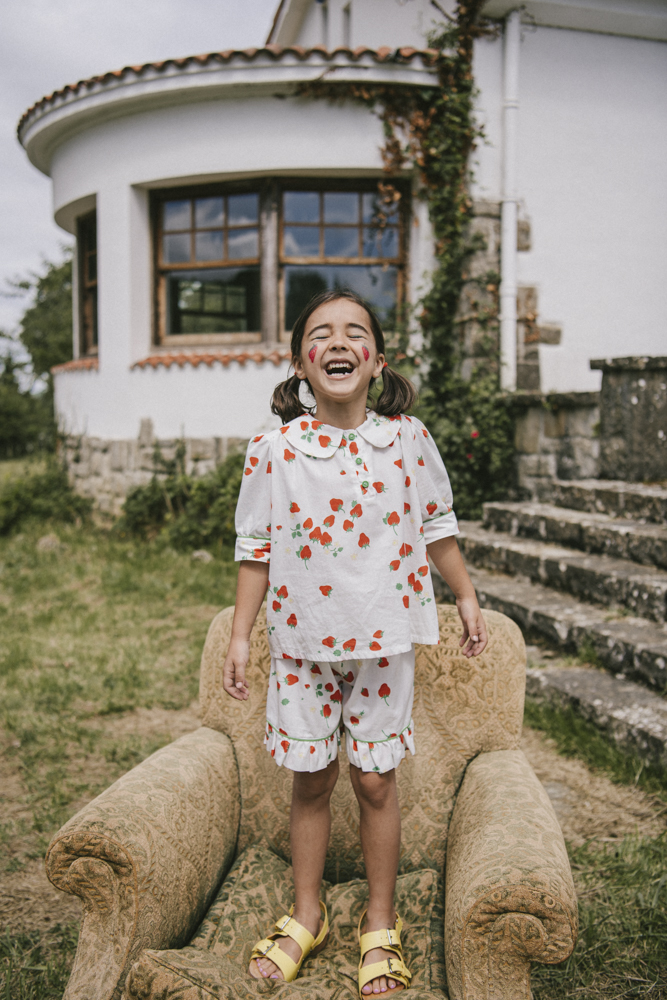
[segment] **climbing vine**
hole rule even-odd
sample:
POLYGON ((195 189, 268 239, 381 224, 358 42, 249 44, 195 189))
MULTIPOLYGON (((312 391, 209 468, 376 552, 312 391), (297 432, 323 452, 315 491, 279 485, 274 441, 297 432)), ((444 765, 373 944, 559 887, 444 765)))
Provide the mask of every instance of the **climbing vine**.
POLYGON ((384 134, 383 159, 385 178, 378 186, 377 227, 386 224, 385 210, 402 196, 394 180, 408 166, 418 171, 421 197, 426 200, 434 234, 436 264, 429 289, 415 311, 423 334, 423 350, 415 352, 408 347, 407 324, 399 325, 399 336, 394 347, 394 360, 422 373, 418 414, 427 422, 446 463, 452 482, 457 512, 464 517, 479 517, 483 500, 501 499, 511 490, 514 479, 513 419, 500 391, 499 368, 498 301, 499 274, 479 267, 475 257, 486 245, 481 233, 475 232, 473 202, 470 194, 471 156, 483 133, 475 117, 475 86, 472 68, 474 39, 495 30, 480 18, 484 0, 459 1, 452 16, 431 0, 446 20, 428 37, 438 84, 421 87, 321 80, 300 86, 298 94, 333 101, 356 100, 371 108, 382 120, 384 134))

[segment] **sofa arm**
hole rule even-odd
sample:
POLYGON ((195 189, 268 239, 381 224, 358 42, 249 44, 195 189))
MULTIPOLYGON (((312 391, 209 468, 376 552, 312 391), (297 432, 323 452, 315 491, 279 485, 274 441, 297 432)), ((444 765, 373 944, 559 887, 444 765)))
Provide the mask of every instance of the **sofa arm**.
POLYGON ((561 830, 547 795, 521 750, 484 752, 468 765, 456 802, 448 834, 445 915, 445 942, 448 986, 451 1000, 530 1000, 530 962, 559 963, 568 957, 575 946, 577 930, 577 904, 570 866, 561 830))
POLYGON ((152 755, 120 779, 75 815, 55 836, 46 855, 47 876, 57 888, 83 898, 84 915, 75 962, 63 1000, 112 1000, 119 996, 127 972, 143 948, 174 948, 186 942, 199 924, 232 861, 236 845, 240 813, 238 768, 230 738, 203 726, 152 755))

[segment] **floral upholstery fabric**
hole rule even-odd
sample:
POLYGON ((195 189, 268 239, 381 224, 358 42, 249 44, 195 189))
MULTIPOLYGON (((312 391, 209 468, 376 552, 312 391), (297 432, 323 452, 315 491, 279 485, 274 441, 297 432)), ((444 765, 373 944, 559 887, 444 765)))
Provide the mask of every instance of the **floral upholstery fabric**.
MULTIPOLYGON (((146 951, 131 973, 126 986, 126 1000, 137 1000, 146 996, 169 1000, 215 997, 224 1000, 253 1000, 268 993, 277 998, 302 996, 308 1000, 352 1000, 357 996, 356 973, 359 956, 356 927, 367 902, 368 886, 362 879, 339 885, 323 884, 322 897, 328 907, 331 929, 328 945, 317 957, 307 959, 296 982, 290 984, 253 981, 246 973, 252 947, 280 915, 288 911, 292 902, 291 871, 285 862, 264 848, 251 847, 239 858, 189 948, 178 950, 146 951)), ((405 924, 403 935, 404 955, 414 975, 408 996, 412 1000, 443 1000, 447 996, 444 964, 443 889, 441 876, 429 869, 399 877, 395 902, 405 924)))
MULTIPOLYGON (((518 748, 521 730, 525 681, 525 653, 522 635, 517 626, 498 612, 484 612, 490 637, 489 651, 476 658, 465 658, 459 649, 460 623, 455 607, 438 607, 441 642, 438 646, 417 646, 416 655, 414 717, 416 757, 406 757, 397 771, 403 826, 400 873, 428 867, 443 872, 447 832, 455 797, 468 761, 482 751, 518 748)), ((244 703, 226 697, 222 687, 222 667, 230 633, 233 609, 226 609, 211 624, 202 660, 200 695, 203 724, 226 734, 232 739, 238 758, 243 806, 238 851, 261 840, 286 861, 290 861, 288 820, 291 796, 291 774, 276 766, 263 747, 269 654, 265 627, 259 618, 251 636, 251 656, 246 673, 251 697, 244 703)), ((346 753, 340 753, 341 773, 332 801, 332 833, 325 871, 325 878, 337 882, 365 875, 359 842, 358 809, 349 779, 346 753)))

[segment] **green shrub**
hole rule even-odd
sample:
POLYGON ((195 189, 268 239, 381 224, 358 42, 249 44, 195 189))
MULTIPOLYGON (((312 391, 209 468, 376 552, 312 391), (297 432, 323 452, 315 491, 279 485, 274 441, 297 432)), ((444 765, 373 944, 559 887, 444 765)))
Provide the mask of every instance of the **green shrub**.
POLYGON ((213 471, 198 479, 184 472, 184 447, 180 446, 174 460, 166 462, 157 453, 156 463, 161 469, 162 475, 157 472, 148 484, 136 488, 129 493, 123 507, 123 514, 117 525, 117 531, 146 538, 163 532, 173 547, 182 550, 210 547, 217 544, 233 544, 235 537, 234 516, 243 473, 244 456, 240 454, 231 455, 213 471))
POLYGON ((46 470, 7 480, 0 487, 0 535, 5 535, 17 528, 28 519, 48 520, 73 523, 79 519, 84 520, 89 516, 93 505, 92 500, 79 496, 70 486, 66 470, 53 460, 46 470))

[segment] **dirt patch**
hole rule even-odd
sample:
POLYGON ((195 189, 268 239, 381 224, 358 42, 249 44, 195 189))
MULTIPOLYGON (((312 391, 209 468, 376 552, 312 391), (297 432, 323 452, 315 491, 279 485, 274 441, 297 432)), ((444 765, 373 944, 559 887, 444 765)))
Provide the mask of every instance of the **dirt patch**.
POLYGON ((554 741, 537 731, 524 727, 521 747, 550 797, 566 840, 576 847, 592 838, 604 841, 616 840, 634 832, 643 836, 656 836, 667 828, 667 807, 639 790, 628 786, 615 784, 606 777, 594 773, 578 760, 566 758, 557 753, 554 741))
POLYGON ((166 735, 172 741, 201 726, 198 702, 194 700, 187 708, 179 710, 171 710, 154 707, 149 709, 140 708, 115 716, 104 717, 99 721, 106 734, 113 738, 134 735, 145 737, 152 737, 166 735))
POLYGON ((80 921, 82 916, 82 904, 79 898, 58 890, 47 880, 42 859, 28 862, 20 871, 0 876, 0 926, 6 927, 13 933, 26 932, 37 930, 44 933, 59 923, 64 924, 80 921))

